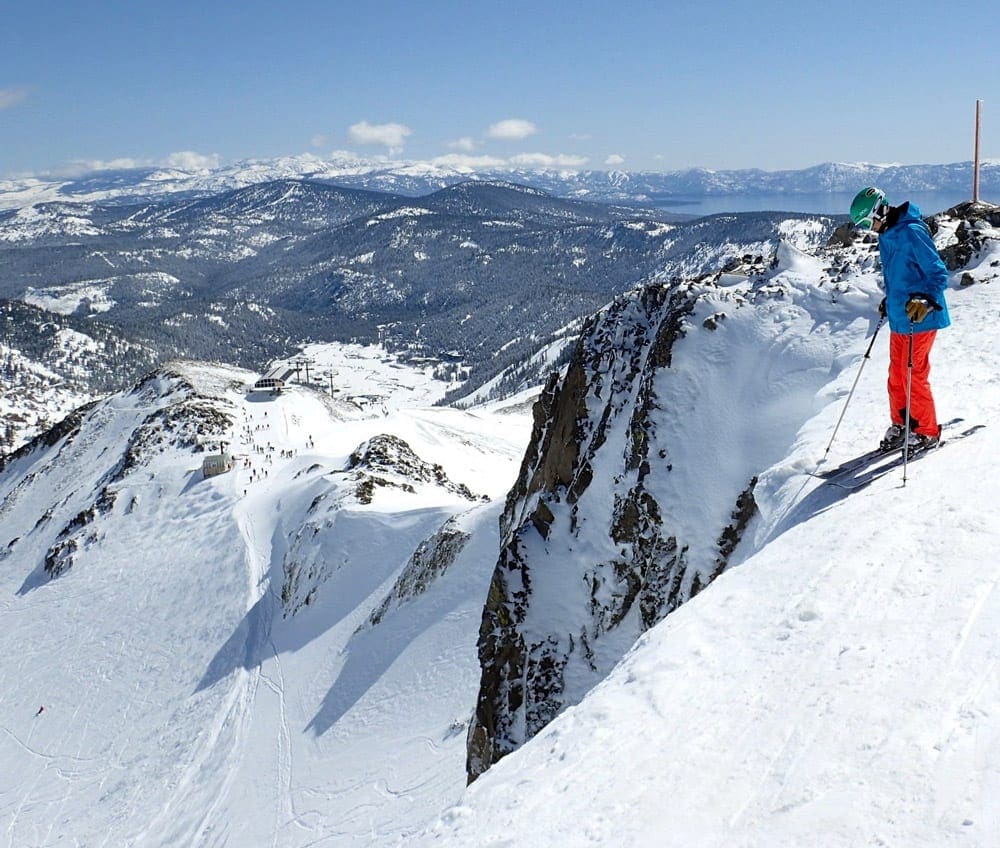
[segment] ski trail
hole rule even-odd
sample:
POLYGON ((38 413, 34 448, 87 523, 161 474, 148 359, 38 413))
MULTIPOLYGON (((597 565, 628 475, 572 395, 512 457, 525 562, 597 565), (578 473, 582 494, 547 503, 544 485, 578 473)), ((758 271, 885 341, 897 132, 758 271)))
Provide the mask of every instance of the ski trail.
MULTIPOLYGON (((209 772, 218 773, 217 769, 232 755, 238 755, 241 747, 239 741, 243 734, 245 707, 247 701, 246 692, 253 687, 253 675, 245 672, 238 672, 238 682, 228 691, 224 709, 217 712, 206 732, 206 738, 197 755, 187 767, 183 776, 160 811, 136 837, 135 844, 158 845, 165 841, 169 844, 193 844, 193 836, 201 831, 208 814, 201 815, 195 825, 184 835, 177 834, 175 828, 179 825, 173 821, 177 816, 177 809, 183 809, 188 799, 198 800, 198 777, 209 772), (226 730, 231 727, 236 729, 227 735, 226 730), (217 759, 222 759, 223 763, 213 763, 217 759), (163 839, 169 833, 170 839, 163 839)), ((221 793, 216 791, 214 798, 216 803, 221 793)))
MULTIPOLYGON (((262 511, 261 506, 270 503, 274 476, 270 483, 257 480, 257 490, 241 501, 233 511, 244 545, 249 588, 248 609, 259 604, 258 632, 249 635, 255 642, 250 651, 258 660, 254 673, 258 683, 247 705, 245 717, 248 733, 255 721, 266 722, 269 711, 261 701, 260 682, 275 699, 276 726, 273 760, 274 771, 275 812, 270 842, 274 848, 280 848, 282 828, 287 824, 298 820, 292 796, 292 760, 293 742, 286 712, 284 675, 277 648, 272 637, 272 627, 275 611, 280 609, 280 600, 272 585, 273 554, 271 541, 276 521, 271 510, 262 511)), ((253 434, 257 425, 264 427, 269 438, 274 436, 268 416, 255 417, 245 404, 239 428, 247 427, 253 434)), ((279 420, 274 414, 275 423, 287 442, 291 426, 286 411, 281 407, 279 420)), ((266 438, 262 435, 251 439, 239 438, 245 450, 252 453, 254 438, 266 438)), ((233 481, 238 489, 249 488, 252 481, 242 480, 239 473, 233 481)))
MULTIPOLYGON (((274 830, 272 836, 272 845, 277 848, 281 845, 281 830, 287 823, 297 821, 299 817, 295 811, 292 795, 292 742, 286 715, 284 691, 284 681, 280 662, 275 651, 273 657, 278 679, 276 683, 269 675, 262 674, 262 679, 277 699, 279 712, 279 725, 277 729, 276 740, 277 747, 276 754, 277 767, 276 776, 276 786, 277 798, 281 805, 282 816, 274 822, 274 830)), ((269 641, 273 649, 275 644, 269 641)))
POLYGON ((954 667, 968 640, 969 636, 993 593, 996 589, 999 581, 995 580, 983 586, 979 591, 978 596, 965 622, 950 658, 950 665, 954 667))
MULTIPOLYGON (((199 743, 158 812, 135 838, 135 845, 194 844, 210 825, 213 815, 227 795, 244 748, 252 715, 252 708, 260 670, 238 668, 224 684, 221 680, 216 686, 229 686, 207 725, 199 735, 199 743)), ((218 505, 211 516, 212 523, 218 525, 220 537, 232 521, 232 498, 226 498, 218 505)), ((246 610, 251 609, 255 602, 255 589, 252 579, 247 581, 246 610)))

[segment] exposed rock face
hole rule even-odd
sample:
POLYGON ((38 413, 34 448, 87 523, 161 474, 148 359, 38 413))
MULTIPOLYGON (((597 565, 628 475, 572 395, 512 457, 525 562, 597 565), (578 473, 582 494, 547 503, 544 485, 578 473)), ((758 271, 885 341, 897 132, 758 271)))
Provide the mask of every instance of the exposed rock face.
MULTIPOLYGON (((661 446, 651 456, 651 413, 660 403, 653 384, 659 371, 670 367, 674 344, 682 335, 697 298, 688 288, 653 286, 618 300, 589 322, 563 379, 551 377, 535 407, 533 435, 517 481, 508 498, 501 522, 503 546, 491 585, 480 632, 479 651, 483 671, 475 718, 469 733, 468 768, 470 780, 532 736, 577 695, 566 693, 569 676, 597 681, 642 632, 696 592, 710 576, 688 571, 686 549, 663 524, 660 505, 646 484, 652 468, 669 474, 669 449, 661 446), (554 538, 587 549, 588 566, 576 574, 545 574, 561 566, 545 559, 546 544, 554 538), (582 626, 560 631, 560 621, 540 621, 533 612, 554 599, 586 609, 582 626), (596 534, 585 531, 583 522, 600 522, 596 534)), ((724 568, 727 553, 720 549, 713 573, 724 568)))
POLYGON ((422 594, 449 569, 470 539, 470 535, 459 528, 459 523, 454 516, 446 522, 434 535, 420 544, 411 557, 409 562, 390 593, 368 618, 367 626, 377 626, 389 611, 422 594))

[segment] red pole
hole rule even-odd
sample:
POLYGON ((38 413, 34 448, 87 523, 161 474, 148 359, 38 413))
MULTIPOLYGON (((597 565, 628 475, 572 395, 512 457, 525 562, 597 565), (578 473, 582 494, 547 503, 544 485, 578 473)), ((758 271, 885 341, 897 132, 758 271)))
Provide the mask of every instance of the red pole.
POLYGON ((981 117, 981 100, 976 100, 975 130, 974 164, 973 187, 973 195, 972 199, 975 204, 979 201, 979 182, 980 160, 980 139, 981 117))

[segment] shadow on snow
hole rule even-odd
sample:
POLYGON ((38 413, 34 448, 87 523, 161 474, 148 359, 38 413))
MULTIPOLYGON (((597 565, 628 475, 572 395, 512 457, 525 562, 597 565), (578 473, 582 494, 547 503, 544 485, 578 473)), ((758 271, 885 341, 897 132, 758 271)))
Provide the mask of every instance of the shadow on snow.
MULTIPOLYGON (((403 530, 396 526, 393 549, 408 552, 403 561, 381 560, 378 545, 368 545, 354 561, 334 569, 319 589, 317 602, 299 610, 297 616, 281 621, 282 602, 275 591, 269 587, 245 615, 211 661, 195 690, 200 692, 227 678, 238 669, 254 670, 270 658, 285 653, 294 653, 348 619, 366 619, 389 590, 377 592, 405 564, 419 543, 434 533, 453 512, 435 508, 413 511, 410 525, 403 530)), ((347 658, 307 729, 320 736, 327 731, 363 697, 420 634, 439 619, 422 604, 411 603, 403 610, 393 612, 379 625, 346 638, 342 656, 347 658), (425 612, 414 618, 409 607, 421 607, 425 612)), ((272 536, 270 583, 284 579, 284 559, 287 548, 286 533, 279 523, 272 536)), ((445 615, 456 601, 444 598, 430 602, 445 615)), ((352 630, 361 621, 351 621, 352 630)))

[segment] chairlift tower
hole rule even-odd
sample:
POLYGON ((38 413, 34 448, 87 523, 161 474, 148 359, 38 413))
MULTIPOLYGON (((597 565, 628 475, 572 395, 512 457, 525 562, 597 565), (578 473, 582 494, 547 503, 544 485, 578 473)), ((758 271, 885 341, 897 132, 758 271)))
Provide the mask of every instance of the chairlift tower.
POLYGON ((293 365, 295 369, 296 377, 296 382, 300 382, 300 369, 304 369, 306 373, 306 383, 310 385, 310 375, 309 373, 310 367, 315 367, 315 360, 306 356, 299 356, 293 360, 293 365))

